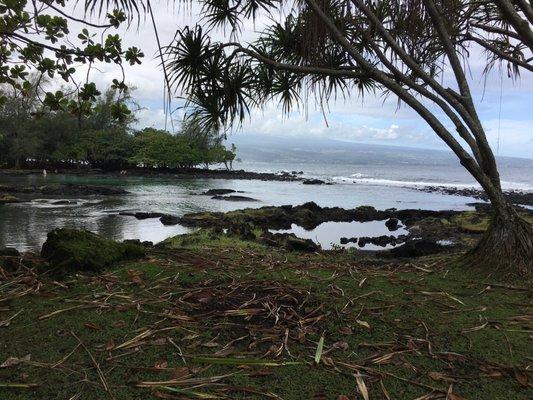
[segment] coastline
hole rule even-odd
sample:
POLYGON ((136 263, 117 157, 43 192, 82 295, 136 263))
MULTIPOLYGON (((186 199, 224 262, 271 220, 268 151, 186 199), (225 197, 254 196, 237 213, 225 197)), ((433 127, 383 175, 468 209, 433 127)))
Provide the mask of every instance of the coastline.
MULTIPOLYGON (((274 173, 246 171, 241 169, 237 170, 209 169, 188 169, 169 171, 163 171, 144 169, 128 169, 126 174, 121 174, 120 171, 106 171, 95 169, 58 169, 57 174, 63 174, 79 176, 106 177, 139 177, 162 178, 187 179, 225 179, 276 181, 305 181, 300 172, 298 171, 274 173)), ((0 169, 0 177, 5 176, 15 176, 42 175, 42 169, 22 169, 18 170, 10 169, 0 169)), ((49 172, 50 175, 56 175, 55 172, 49 172)))
MULTIPOLYGON (((242 170, 206 169, 195 168, 171 171, 160 171, 145 169, 132 169, 123 174, 119 171, 105 171, 97 169, 60 169, 55 172, 49 172, 49 175, 65 175, 100 178, 123 178, 132 177, 185 180, 192 179, 248 180, 280 182, 299 182, 310 185, 337 185, 337 182, 304 176, 302 171, 259 172, 242 170)), ((444 195, 470 197, 488 203, 488 197, 481 189, 475 188, 448 187, 438 185, 421 187, 406 185, 405 189, 429 193, 438 193, 444 195)), ((506 197, 512 204, 533 207, 533 192, 514 189, 503 190, 506 197)), ((44 171, 36 169, 0 169, 0 177, 11 177, 37 175, 42 175, 44 171)), ((0 184, 0 193, 10 193, 10 189, 21 185, 10 185, 0 184)), ((473 202, 469 205, 475 206, 482 204, 473 202)), ((102 195, 115 193, 102 191, 102 195)), ((29 186, 27 186, 25 192, 30 193, 29 186)), ((91 185, 85 185, 90 192, 91 185)), ((42 192, 41 188, 35 192, 42 192)), ((20 193, 19 189, 13 192, 20 193)), ((49 186, 57 186, 56 183, 49 186)))

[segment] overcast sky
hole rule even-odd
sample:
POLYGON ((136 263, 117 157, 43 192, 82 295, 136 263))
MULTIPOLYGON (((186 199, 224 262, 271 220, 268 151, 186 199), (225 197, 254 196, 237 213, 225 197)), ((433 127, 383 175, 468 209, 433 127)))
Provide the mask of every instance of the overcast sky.
MULTIPOLYGON (((231 134, 237 135, 250 134, 279 135, 298 135, 304 138, 309 135, 368 143, 395 145, 440 149, 446 148, 421 118, 404 105, 398 110, 396 99, 392 96, 386 100, 381 97, 368 94, 364 99, 354 97, 348 100, 331 104, 326 115, 327 125, 321 112, 311 100, 306 114, 293 113, 289 118, 283 116, 278 104, 271 104, 266 110, 254 110, 249 121, 240 129, 231 134)), ((474 51, 468 60, 471 73, 471 86, 480 115, 494 150, 499 155, 533 158, 533 73, 522 72, 520 80, 514 82, 495 71, 485 79, 481 73, 484 66, 484 55, 474 51)), ((141 24, 119 29, 126 46, 139 46, 146 55, 142 65, 126 68, 127 81, 138 89, 133 94, 144 108, 139 114, 139 127, 150 126, 161 128, 166 123, 163 108, 163 76, 156 53, 157 48, 151 23, 148 19, 141 24)), ((180 9, 166 2, 153 2, 154 13, 162 43, 167 44, 171 41, 177 28, 195 24, 200 18, 196 8, 180 9)), ((102 86, 118 76, 116 68, 103 65, 98 72, 93 72, 92 79, 102 86)), ((242 40, 251 40, 267 20, 261 19, 254 24, 248 21, 243 28, 242 40)), ((179 105, 179 100, 174 100, 173 105, 179 105)), ((219 31, 218 36, 222 37, 223 33, 219 31)))

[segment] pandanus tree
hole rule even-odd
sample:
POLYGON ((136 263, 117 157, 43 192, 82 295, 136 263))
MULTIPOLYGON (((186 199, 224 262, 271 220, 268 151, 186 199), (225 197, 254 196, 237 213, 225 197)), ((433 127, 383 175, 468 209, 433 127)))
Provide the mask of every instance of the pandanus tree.
POLYGON ((225 130, 243 122, 253 108, 263 108, 271 101, 279 101, 287 113, 312 98, 325 105, 340 96, 347 97, 370 91, 393 95, 416 112, 455 154, 459 162, 476 180, 490 199, 493 212, 491 223, 482 239, 467 256, 467 261, 493 268, 505 273, 511 272, 531 276, 533 260, 532 226, 522 219, 508 202, 503 194, 496 160, 477 110, 467 74, 468 58, 471 54, 484 55, 486 59, 485 73, 497 66, 511 78, 533 71, 533 4, 526 0, 473 1, 457 0, 297 0, 293 3, 271 0, 199 0, 203 8, 204 19, 201 26, 179 28, 174 42, 165 49, 167 72, 170 86, 187 98, 190 115, 208 129, 225 130), (244 21, 264 14, 286 16, 277 23, 274 17, 254 42, 246 44, 241 38, 241 27, 244 21), (221 42, 213 39, 213 29, 221 27, 231 29, 230 40, 221 42))

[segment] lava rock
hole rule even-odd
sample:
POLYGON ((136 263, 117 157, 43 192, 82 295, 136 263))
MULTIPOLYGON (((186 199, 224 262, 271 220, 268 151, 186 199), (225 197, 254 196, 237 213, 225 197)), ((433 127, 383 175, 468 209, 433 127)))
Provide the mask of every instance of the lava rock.
POLYGON ((8 247, 0 249, 0 256, 18 257, 20 255, 19 251, 14 248, 10 247, 8 247))
POLYGON ((164 226, 176 225, 178 224, 180 220, 179 217, 172 215, 165 214, 167 215, 163 215, 160 217, 160 221, 164 226))
POLYGON ((382 236, 372 237, 363 237, 359 238, 358 243, 359 247, 365 247, 366 244, 372 244, 377 246, 384 247, 390 244, 392 245, 396 245, 398 243, 398 239, 394 236, 390 235, 380 235, 382 236))
POLYGON ((241 201, 254 202, 259 201, 259 200, 245 196, 233 195, 226 196, 216 195, 218 196, 214 196, 211 198, 216 200, 235 201, 241 201))
POLYGON ((426 239, 417 239, 415 240, 409 240, 403 245, 390 250, 389 254, 395 257, 418 257, 438 253, 446 249, 446 246, 439 244, 435 241, 426 239))
POLYGON ((326 182, 322 180, 318 179, 307 179, 302 182, 302 183, 306 185, 321 185, 326 184, 326 182))
POLYGON ((357 237, 348 238, 346 237, 341 237, 340 240, 340 244, 347 245, 345 244, 352 243, 357 243, 358 239, 357 237))
POLYGON ((144 256, 144 249, 139 245, 135 243, 121 243, 103 238, 89 231, 61 228, 52 231, 48 233, 46 242, 42 245, 41 256, 48 261, 53 271, 63 275, 76 271, 95 272, 103 269, 123 260, 139 258, 144 256))
POLYGON ((0 191, 14 193, 37 193, 46 195, 65 196, 103 195, 118 195, 129 194, 126 190, 110 186, 90 185, 66 184, 62 184, 60 185, 28 186, 0 186, 0 191))
POLYGON ((390 230, 388 231, 394 231, 398 229, 399 227, 399 220, 396 218, 389 218, 385 223, 386 227, 390 230))
POLYGON ((236 193, 236 190, 230 189, 210 189, 202 193, 202 195, 216 196, 217 195, 224 195, 232 193, 236 193))
POLYGON ((0 196, 0 204, 4 204, 17 203, 22 201, 16 197, 9 194, 3 194, 1 195, 0 196))
POLYGON ((316 243, 309 239, 305 239, 299 238, 293 235, 287 235, 285 247, 290 251, 314 252, 320 249, 320 248, 316 243))
POLYGON ((126 216, 132 216, 140 220, 148 219, 153 218, 160 218, 164 216, 165 214, 157 212, 119 212, 119 215, 126 216))

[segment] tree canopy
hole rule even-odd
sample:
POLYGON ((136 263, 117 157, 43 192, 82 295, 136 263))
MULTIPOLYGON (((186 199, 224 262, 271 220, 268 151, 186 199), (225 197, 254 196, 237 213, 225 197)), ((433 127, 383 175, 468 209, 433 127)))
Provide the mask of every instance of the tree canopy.
MULTIPOLYGON (((21 95, 30 96, 44 92, 39 99, 45 106, 54 111, 61 109, 74 114, 83 115, 90 113, 94 102, 101 92, 90 79, 90 70, 98 63, 116 64, 122 73, 112 81, 112 88, 122 92, 127 89, 123 67, 123 63, 140 64, 144 55, 140 49, 133 46, 124 49, 120 35, 109 32, 131 20, 132 13, 136 8, 116 8, 103 13, 102 2, 99 9, 100 15, 104 15, 101 23, 93 23, 74 17, 72 13, 73 2, 61 0, 5 0, 0 5, 0 84, 9 86, 21 95), (58 78, 73 87, 74 96, 61 90, 42 91, 42 83, 48 79, 58 78), (76 23, 83 23, 85 27, 80 30, 75 38, 70 31, 71 26, 76 23), (82 66, 87 78, 81 81, 76 79, 76 72, 82 66), (38 80, 32 80, 36 75, 38 80)), ((122 119, 123 108, 116 108, 113 114, 122 119)), ((95 4, 91 5, 87 2, 85 11, 95 11, 95 4)), ((1 96, 0 103, 6 100, 5 96, 1 96)))
POLYGON ((235 149, 229 150, 223 145, 222 136, 213 131, 194 135, 200 130, 193 122, 187 121, 176 135, 166 131, 149 128, 134 130, 135 114, 129 110, 136 108, 135 103, 127 92, 120 93, 115 89, 110 89, 94 100, 93 111, 84 117, 61 110, 55 111, 42 111, 42 105, 36 96, 20 96, 15 90, 0 91, 5 97, 5 102, 0 107, 0 164, 12 167, 77 168, 98 168, 106 170, 120 170, 130 168, 162 168, 167 169, 190 168, 222 163, 229 167, 235 156, 235 149), (118 119, 114 112, 117 107, 123 107, 127 110, 118 119))

